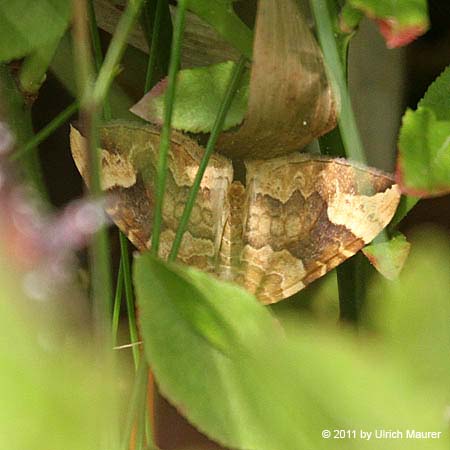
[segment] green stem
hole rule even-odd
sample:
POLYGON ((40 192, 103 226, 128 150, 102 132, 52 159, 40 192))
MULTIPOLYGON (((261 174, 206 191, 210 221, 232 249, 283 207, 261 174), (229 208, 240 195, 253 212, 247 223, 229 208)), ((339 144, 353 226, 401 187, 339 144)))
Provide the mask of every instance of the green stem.
POLYGON ((144 93, 148 92, 153 85, 159 80, 167 75, 170 61, 168 49, 172 39, 173 27, 168 0, 147 0, 144 6, 141 23, 146 39, 149 50, 149 58, 147 64, 147 69, 144 93))
MULTIPOLYGON (((310 4, 316 21, 318 36, 329 72, 335 85, 335 90, 339 93, 341 101, 341 110, 339 122, 339 132, 335 131, 320 142, 333 150, 333 153, 339 156, 347 156, 354 160, 365 163, 366 159, 361 139, 357 127, 347 86, 346 68, 347 64, 347 53, 339 50, 337 43, 328 5, 326 0, 311 0, 310 4)), ((353 323, 358 321, 360 311, 365 299, 366 272, 365 268, 367 263, 359 253, 339 266, 337 272, 340 312, 340 320, 353 323)))
POLYGON ((362 253, 359 252, 350 259, 339 266, 337 270, 337 276, 339 295, 340 313, 339 317, 342 322, 353 323, 357 323, 360 317, 360 312, 363 306, 367 290, 367 267, 369 263, 362 253))
MULTIPOLYGON (((89 13, 89 17, 90 31, 92 43, 93 52, 95 68, 97 75, 100 70, 103 63, 103 55, 98 27, 97 24, 93 0, 89 0, 88 5, 89 13)), ((112 113, 110 103, 108 100, 107 94, 103 102, 103 115, 106 121, 112 117, 112 113)))
POLYGON ((10 156, 10 160, 14 161, 21 158, 27 154, 32 151, 37 147, 44 141, 55 131, 62 125, 79 109, 79 105, 77 101, 75 101, 64 110, 60 113, 49 123, 21 147, 10 156))
MULTIPOLYGON (((25 102, 7 66, 0 63, 0 85, 2 96, 0 108, 4 113, 10 127, 15 136, 18 148, 24 145, 29 140, 33 139, 33 127, 30 107, 25 102)), ((28 155, 22 162, 20 167, 26 180, 39 192, 42 199, 48 201, 48 196, 45 184, 43 178, 38 154, 36 152, 28 155)))
MULTIPOLYGON (((56 53, 51 65, 51 70, 53 73, 64 86, 67 91, 71 93, 75 97, 77 97, 77 92, 76 82, 73 64, 67 61, 73 61, 73 56, 72 39, 67 35, 62 38, 56 53)), ((135 102, 121 87, 113 83, 111 89, 108 93, 108 99, 111 105, 112 115, 116 117, 131 119, 135 117, 129 110, 135 102)))
POLYGON ((26 94, 33 95, 37 94, 42 84, 45 80, 47 71, 55 53, 57 47, 58 47, 60 39, 58 39, 46 45, 42 46, 35 52, 25 58, 22 64, 18 78, 21 91, 26 94))
POLYGON ((339 121, 339 128, 340 132, 347 156, 354 160, 362 163, 366 163, 366 157, 356 123, 347 86, 346 71, 343 67, 338 47, 336 43, 333 26, 326 0, 311 0, 310 3, 316 23, 318 36, 331 77, 335 85, 335 91, 340 94, 341 109, 339 121))
POLYGON ((144 399, 145 402, 145 395, 147 383, 147 373, 148 369, 144 357, 140 361, 136 374, 132 392, 131 399, 127 414, 124 433, 123 437, 121 441, 120 450, 129 450, 129 446, 132 432, 136 416, 144 399))
MULTIPOLYGON (((76 61, 75 65, 78 84, 82 118, 87 130, 86 134, 89 151, 89 184, 92 198, 96 198, 102 195, 100 172, 100 154, 98 142, 98 132, 99 114, 97 105, 92 100, 92 83, 94 71, 92 65, 90 39, 87 21, 87 4, 81 0, 74 0, 74 17, 73 38, 76 61)), ((90 249, 90 258, 91 280, 93 294, 94 312, 99 351, 105 351, 105 348, 111 348, 111 340, 110 319, 112 311, 112 284, 110 266, 110 258, 108 237, 106 229, 102 228, 93 237, 90 249)))
MULTIPOLYGON (((122 16, 112 39, 107 53, 94 86, 91 89, 92 70, 90 54, 90 44, 89 33, 83 18, 87 16, 84 2, 75 1, 76 16, 76 32, 74 40, 80 65, 78 69, 79 75, 79 81, 82 87, 81 102, 88 127, 88 139, 90 151, 90 182, 91 192, 94 197, 102 194, 100 175, 100 157, 98 143, 99 106, 103 104, 108 94, 109 89, 116 72, 117 66, 123 54, 126 44, 128 35, 139 13, 143 0, 131 0, 122 16)), ((110 267, 108 243, 105 229, 101 231, 94 237, 92 251, 92 262, 94 297, 98 299, 97 318, 103 321, 110 315, 112 293, 110 275, 110 267)))
POLYGON ((93 90, 93 100, 95 104, 102 104, 107 94, 112 82, 118 71, 118 65, 126 48, 128 36, 132 29, 140 12, 144 0, 130 0, 117 26, 99 73, 98 77, 93 90))
POLYGON ((112 338, 114 348, 117 344, 119 322, 123 291, 124 286, 123 267, 122 260, 120 260, 119 268, 117 278, 113 310, 112 325, 112 338))
MULTIPOLYGON (((141 401, 137 412, 136 435, 136 445, 135 450, 145 450, 145 437, 149 430, 146 429, 147 421, 147 399, 145 394, 148 388, 148 377, 147 375, 144 387, 144 395, 141 396, 141 401)), ((149 442, 153 442, 152 433, 149 436, 149 442)))
POLYGON ((100 71, 103 60, 103 55, 99 33, 96 18, 94 6, 93 1, 95 0, 89 0, 88 3, 89 23, 90 27, 90 33, 92 42, 92 46, 94 61, 95 69, 97 73, 100 71))
POLYGON ((223 98, 210 135, 205 151, 196 174, 192 188, 190 190, 189 195, 184 208, 168 260, 173 262, 176 258, 181 244, 182 239, 187 227, 188 223, 200 186, 201 181, 208 164, 211 155, 214 150, 217 140, 222 130, 225 119, 239 85, 240 80, 245 69, 246 58, 242 56, 234 69, 225 94, 223 98))
MULTIPOLYGON (((91 248, 91 273, 95 306, 96 319, 99 327, 99 333, 103 336, 102 340, 108 342, 111 335, 110 327, 109 323, 112 312, 112 291, 111 268, 109 241, 107 228, 103 228, 94 235, 91 248)), ((91 114, 88 139, 90 150, 90 177, 91 197, 96 198, 102 196, 101 180, 100 175, 100 157, 98 141, 98 126, 99 118, 97 113, 91 114)))
POLYGON ((162 15, 164 6, 167 6, 167 0, 157 0, 152 32, 148 62, 144 91, 144 93, 148 92, 152 86, 157 62, 159 45, 160 43, 161 29, 162 15))
POLYGON ((184 29, 187 4, 187 0, 180 0, 178 4, 177 14, 175 23, 168 78, 168 83, 165 100, 164 109, 164 121, 161 133, 157 174, 155 214, 152 230, 151 250, 153 255, 158 255, 159 247, 159 243, 162 221, 162 216, 163 198, 166 185, 169 147, 170 147, 171 126, 176 84, 176 79, 180 63, 182 41, 184 29))
MULTIPOLYGON (((123 273, 125 289, 125 293, 128 317, 130 338, 133 345, 139 341, 139 337, 137 324, 134 303, 133 287, 132 284, 130 263, 128 251, 128 245, 127 238, 120 231, 119 236, 121 252, 121 259, 123 267, 123 273)), ((137 370, 140 358, 138 345, 134 345, 132 348, 134 362, 136 370, 137 370)))

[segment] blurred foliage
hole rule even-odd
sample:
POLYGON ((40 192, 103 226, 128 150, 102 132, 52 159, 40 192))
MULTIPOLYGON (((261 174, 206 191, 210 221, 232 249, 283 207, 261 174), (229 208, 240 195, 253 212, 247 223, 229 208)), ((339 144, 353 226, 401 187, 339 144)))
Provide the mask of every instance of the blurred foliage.
POLYGON ((431 227, 420 229, 411 235, 411 253, 406 266, 399 279, 393 282, 378 278, 369 288, 369 299, 365 322, 368 328, 376 331, 377 338, 381 338, 386 352, 405 366, 405 373, 423 384, 424 392, 431 390, 439 391, 443 402, 448 401, 450 372, 449 354, 450 350, 450 272, 450 242, 448 234, 443 230, 431 227))
POLYGON ((10 260, 5 260, 2 253, 0 261, 0 327, 1 331, 0 346, 0 396, 1 400, 0 417, 0 448, 11 450, 71 450, 99 450, 106 436, 115 437, 114 421, 117 410, 117 385, 113 383, 113 378, 104 365, 99 364, 99 353, 95 354, 91 340, 81 328, 76 332, 67 319, 75 306, 70 302, 81 301, 70 292, 60 292, 62 298, 56 300, 49 297, 34 299, 26 296, 24 288, 29 280, 25 274, 11 271, 10 260), (55 302, 63 302, 63 310, 55 311, 55 302))
POLYGON ((8 61, 14 59, 18 59, 37 51, 42 47, 48 45, 57 40, 63 35, 69 23, 71 12, 71 2, 68 0, 16 0, 12 1, 6 0, 0 0, 0 62, 8 61))
MULTIPOLYGON (((147 255, 139 257, 135 266, 135 278, 146 352, 162 392, 201 430, 226 446, 249 449, 312 448, 343 448, 340 439, 323 440, 321 429, 404 430, 443 431, 444 437, 434 440, 382 440, 383 449, 445 449, 449 443, 444 415, 447 400, 450 303, 450 270, 447 263, 450 253, 448 237, 428 232, 415 240, 415 249, 402 276, 395 283, 377 280, 371 289, 371 312, 367 314, 368 328, 372 333, 357 336, 343 329, 327 328, 307 320, 284 320, 285 332, 270 313, 245 291, 197 271, 166 264, 147 255), (436 295, 429 296, 431 282, 436 295), (381 339, 377 339, 373 329, 380 333, 381 339)), ((380 448, 380 440, 345 439, 346 449, 380 448)))

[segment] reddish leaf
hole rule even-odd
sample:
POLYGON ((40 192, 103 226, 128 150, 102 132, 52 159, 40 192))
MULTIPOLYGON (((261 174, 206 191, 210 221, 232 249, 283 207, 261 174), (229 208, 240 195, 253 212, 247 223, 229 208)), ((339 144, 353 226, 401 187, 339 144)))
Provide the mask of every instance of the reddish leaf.
POLYGON ((426 31, 426 27, 420 26, 412 26, 403 28, 398 26, 397 20, 393 19, 378 19, 376 22, 378 23, 380 32, 383 36, 386 42, 387 47, 392 49, 400 47, 407 45, 416 39, 420 36, 426 31))

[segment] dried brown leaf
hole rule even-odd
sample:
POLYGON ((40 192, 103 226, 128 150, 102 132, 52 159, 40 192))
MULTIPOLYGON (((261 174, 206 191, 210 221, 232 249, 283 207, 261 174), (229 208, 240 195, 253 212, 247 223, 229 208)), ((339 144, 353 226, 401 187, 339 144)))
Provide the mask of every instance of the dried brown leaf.
POLYGON ((334 128, 337 120, 337 102, 327 75, 321 51, 313 35, 294 0, 264 0, 259 2, 256 25, 248 111, 243 124, 238 130, 222 134, 217 145, 219 151, 233 158, 270 158, 301 149, 313 140, 334 128))

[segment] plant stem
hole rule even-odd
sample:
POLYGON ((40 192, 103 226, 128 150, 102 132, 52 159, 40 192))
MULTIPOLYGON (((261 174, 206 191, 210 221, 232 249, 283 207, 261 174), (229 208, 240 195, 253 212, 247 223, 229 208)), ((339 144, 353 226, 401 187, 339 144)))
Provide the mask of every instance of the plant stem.
POLYGON ((46 73, 54 55, 57 47, 59 44, 60 39, 58 38, 57 40, 53 41, 46 45, 42 46, 35 52, 25 58, 22 64, 18 78, 21 91, 28 95, 37 95, 40 88, 46 77, 46 73))
MULTIPOLYGON (((100 172, 100 157, 98 145, 98 128, 99 117, 97 105, 92 100, 92 90, 93 72, 89 32, 86 21, 87 13, 87 3, 82 0, 73 0, 74 12, 74 47, 76 60, 77 76, 82 117, 87 130, 86 134, 89 150, 89 176, 91 196, 95 198, 102 195, 100 172)), ((94 235, 90 249, 90 255, 91 281, 93 290, 94 310, 97 336, 99 340, 98 344, 111 348, 111 333, 109 324, 112 306, 112 284, 111 277, 108 238, 106 229, 101 229, 94 235)))
POLYGON ((154 20, 153 25, 152 34, 150 44, 148 63, 145 82, 144 93, 148 92, 150 90, 155 72, 158 54, 158 50, 160 41, 160 36, 162 17, 163 7, 166 3, 166 0, 157 0, 154 20))
POLYGON ((126 9, 123 13, 112 38, 107 52, 96 82, 93 89, 93 100, 97 105, 102 103, 105 99, 112 82, 117 73, 119 63, 125 50, 127 43, 127 38, 138 16, 143 4, 143 0, 130 0, 127 5, 126 9))
POLYGON ((60 113, 49 123, 43 128, 21 147, 10 156, 10 160, 14 161, 21 158, 29 152, 33 150, 37 147, 51 135, 55 131, 69 119, 79 109, 79 105, 77 101, 75 101, 60 113))
MULTIPOLYGON (((97 24, 93 0, 89 0, 88 5, 89 18, 90 30, 93 51, 94 61, 96 73, 98 74, 100 70, 103 63, 103 55, 98 27, 97 24)), ((103 104, 103 115, 105 120, 109 120, 112 116, 111 107, 106 94, 103 104)))
POLYGON ((131 399, 127 414, 124 433, 121 441, 120 450, 129 450, 129 445, 136 416, 140 408, 140 406, 145 400, 145 396, 147 381, 147 365, 143 357, 140 361, 136 374, 132 392, 131 399))
MULTIPOLYGON (((31 112, 30 108, 25 102, 7 66, 0 63, 0 84, 2 97, 0 106, 15 137, 18 148, 24 145, 27 141, 33 139, 33 130, 31 112)), ((27 155, 20 167, 23 172, 25 179, 39 192, 41 197, 44 201, 48 201, 48 196, 42 174, 39 158, 37 153, 27 155)))
MULTIPOLYGON (((143 450, 145 447, 145 437, 148 432, 146 427, 147 423, 146 392, 148 388, 148 375, 145 378, 144 392, 141 396, 139 407, 137 412, 136 431, 136 445, 135 450, 143 450)), ((153 442, 153 439, 151 438, 150 442, 153 442)))
MULTIPOLYGON (((71 93, 74 97, 78 97, 73 65, 67 62, 73 60, 73 52, 72 39, 67 35, 62 38, 62 39, 55 55, 52 61, 51 68, 52 72, 64 86, 67 91, 71 93)), ((132 119, 135 116, 128 110, 135 102, 132 98, 128 96, 121 87, 113 83, 111 89, 108 93, 108 99, 111 105, 113 117, 132 119)))
POLYGON ((368 262, 361 252, 358 253, 338 267, 337 272, 337 277, 339 294, 340 312, 339 318, 342 322, 353 323, 357 323, 359 319, 361 309, 363 305, 366 294, 366 279, 368 262))
POLYGON ((156 7, 154 1, 147 1, 144 6, 142 21, 142 26, 145 33, 149 50, 149 56, 145 82, 144 93, 148 92, 157 80, 168 74, 169 58, 165 55, 169 52, 162 51, 166 48, 161 46, 161 42, 168 43, 172 41, 172 24, 168 0, 156 0, 156 7))
MULTIPOLYGON (((130 339, 132 344, 138 342, 139 338, 134 303, 134 299, 131 275, 131 269, 128 251, 128 245, 126 237, 119 230, 119 236, 121 256, 120 263, 119 274, 122 278, 118 279, 114 303, 114 313, 118 308, 120 311, 120 305, 123 287, 125 285, 125 292, 130 339)), ((95 23, 95 26, 91 26, 91 33, 93 41, 93 46, 98 48, 94 54, 94 58, 97 68, 101 68, 101 62, 103 57, 99 43, 98 29, 95 23)), ((133 359, 136 371, 139 363, 139 350, 137 346, 132 346, 133 359)), ((105 119, 109 119, 111 115, 111 109, 108 102, 105 99, 103 113, 105 119)), ((113 313, 113 328, 115 327, 116 331, 113 330, 113 336, 117 335, 117 327, 114 323, 115 320, 119 321, 119 317, 115 318, 113 313)), ((95 14, 93 9, 93 5, 91 0, 91 20, 95 21, 95 14)))
MULTIPOLYGON (((123 274, 125 289, 125 293, 128 317, 130 338, 132 344, 137 343, 139 339, 136 317, 134 303, 134 299, 131 275, 131 271, 128 250, 128 244, 127 239, 122 232, 119 232, 119 236, 121 252, 121 261, 123 268, 123 274)), ((134 363, 137 371, 140 357, 138 346, 134 345, 132 348, 134 363)))
POLYGON ((329 72, 335 85, 335 91, 339 93, 341 102, 341 111, 339 121, 339 128, 347 156, 354 160, 362 163, 366 162, 365 154, 356 123, 347 86, 346 71, 343 66, 334 34, 333 26, 326 0, 311 0, 310 3, 316 23, 318 36, 329 72))
POLYGON ((118 273, 117 278, 116 288, 114 301, 112 323, 112 335, 113 347, 117 346, 118 329, 120 314, 121 305, 124 285, 123 268, 122 260, 120 260, 118 273))
POLYGON ((242 56, 234 69, 224 97, 221 103, 203 156, 198 169, 181 217, 168 259, 170 261, 175 261, 181 244, 182 238, 187 227, 188 223, 200 186, 203 176, 208 164, 211 155, 214 150, 217 140, 222 130, 227 114, 239 85, 243 73, 245 69, 246 58, 242 56))
POLYGON ((178 4, 177 14, 175 23, 168 78, 168 83, 165 100, 164 109, 164 121, 161 133, 159 152, 159 158, 157 170, 156 199, 154 220, 152 230, 151 251, 153 255, 158 255, 159 247, 159 243, 162 221, 163 196, 165 191, 167 175, 168 155, 170 145, 171 127, 173 108, 175 97, 176 79, 180 63, 181 50, 181 46, 184 29, 187 4, 187 0, 180 0, 178 4))
MULTIPOLYGON (((318 36, 327 66, 335 84, 335 90, 339 93, 341 101, 341 112, 339 122, 339 132, 332 132, 326 139, 326 147, 334 147, 334 154, 341 153, 344 149, 345 153, 338 156, 347 156, 356 161, 365 163, 366 159, 361 139, 357 127, 347 86, 346 68, 347 64, 346 52, 339 53, 332 22, 326 0, 311 0, 310 4, 316 21, 318 36)), ((365 267, 368 263, 358 254, 352 258, 340 265, 337 269, 340 315, 340 320, 357 324, 360 309, 364 302, 365 296, 366 272, 365 267)))

